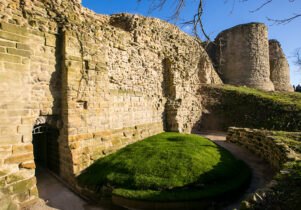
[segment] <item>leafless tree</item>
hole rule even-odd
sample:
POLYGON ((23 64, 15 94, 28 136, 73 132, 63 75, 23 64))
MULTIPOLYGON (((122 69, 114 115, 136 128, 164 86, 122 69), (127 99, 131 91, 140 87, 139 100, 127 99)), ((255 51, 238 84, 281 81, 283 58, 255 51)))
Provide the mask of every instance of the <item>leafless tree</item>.
MULTIPOLYGON (((193 25, 193 29, 195 35, 198 37, 198 29, 200 29, 202 34, 203 34, 206 39, 206 41, 210 41, 210 37, 209 36, 206 32, 202 21, 202 16, 204 12, 204 10, 203 6, 206 0, 192 0, 198 2, 198 7, 197 7, 192 20, 187 21, 182 24, 186 25, 189 24, 193 25)), ((177 21, 182 10, 185 6, 185 3, 189 1, 190 0, 174 0, 176 3, 176 7, 171 16, 171 19, 177 21)), ((300 13, 294 14, 291 15, 286 18, 280 19, 275 19, 267 17, 267 21, 268 20, 275 24, 286 24, 300 17, 301 17, 301 11, 300 13)), ((151 6, 148 11, 158 10, 156 9, 162 9, 165 4, 166 4, 167 0, 152 0, 151 6)), ((256 12, 267 6, 273 2, 275 0, 265 0, 263 3, 259 4, 259 6, 253 10, 249 11, 252 13, 256 12)), ((232 2, 232 11, 234 8, 237 0, 231 0, 232 2)), ((289 2, 287 3, 292 3, 296 1, 297 0, 286 0, 289 2)), ((239 0, 242 2, 246 2, 250 0, 248 0, 239 0)), ((226 4, 229 0, 223 0, 226 4)), ((142 0, 138 0, 138 2, 144 1, 142 0)))
MULTIPOLYGON (((195 12, 192 20, 187 21, 182 24, 185 25, 192 25, 194 34, 196 37, 200 38, 198 34, 199 34, 199 29, 201 30, 201 34, 203 34, 208 45, 211 40, 205 29, 202 20, 202 16, 204 12, 204 8, 203 7, 206 1, 207 0, 194 0, 192 1, 198 2, 198 5, 195 12)), ((287 24, 291 22, 300 17, 301 17, 301 10, 300 13, 294 14, 292 14, 286 18, 280 19, 276 19, 268 17, 267 16, 267 20, 274 24, 280 25, 283 24, 287 24)), ((170 18, 172 20, 177 21, 181 13, 181 12, 185 7, 185 3, 192 0, 174 0, 176 3, 176 7, 172 14, 170 18)), ((162 9, 165 4, 166 4, 168 0, 150 0, 152 1, 151 5, 149 9, 149 12, 159 9, 162 9)), ((265 0, 264 2, 258 5, 258 7, 253 10, 249 11, 252 13, 258 12, 258 11, 271 4, 275 0, 265 0)), ((297 52, 295 56, 296 58, 296 63, 300 68, 301 69, 301 48, 300 48, 295 52, 297 52)), ((231 13, 233 11, 237 1, 243 2, 247 2, 250 0, 231 0, 232 2, 232 9, 231 13)), ((297 0, 287 0, 287 3, 292 3, 296 1, 297 0)), ((226 3, 230 0, 224 0, 225 4, 226 3)), ((140 2, 144 0, 136 0, 140 2)))

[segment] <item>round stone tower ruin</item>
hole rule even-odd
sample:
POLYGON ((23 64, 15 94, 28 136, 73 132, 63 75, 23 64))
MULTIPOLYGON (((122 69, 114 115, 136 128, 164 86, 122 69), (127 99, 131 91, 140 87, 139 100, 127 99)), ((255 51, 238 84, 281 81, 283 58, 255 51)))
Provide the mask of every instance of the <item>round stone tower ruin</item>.
POLYGON ((269 49, 268 33, 266 25, 261 23, 251 23, 247 24, 239 25, 222 32, 215 38, 215 52, 217 69, 224 83, 239 86, 245 86, 253 88, 257 88, 270 91, 274 91, 274 86, 270 79, 269 49))
POLYGON ((270 71, 271 75, 270 76, 272 82, 273 82, 276 91, 294 91, 293 87, 290 84, 290 78, 289 65, 280 44, 277 40, 270 40, 269 43, 270 66, 270 71))

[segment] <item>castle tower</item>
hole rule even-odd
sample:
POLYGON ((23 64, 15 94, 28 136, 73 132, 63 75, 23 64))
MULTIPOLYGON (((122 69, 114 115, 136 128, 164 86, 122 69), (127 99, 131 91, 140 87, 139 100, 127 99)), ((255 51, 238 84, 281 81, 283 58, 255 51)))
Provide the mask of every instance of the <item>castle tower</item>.
POLYGON ((290 77, 289 66, 287 60, 279 42, 276 40, 270 40, 269 43, 270 66, 270 77, 275 87, 276 92, 277 91, 294 91, 293 87, 290 84, 290 77))
POLYGON ((216 37, 215 42, 216 65, 221 78, 225 84, 230 84, 240 86, 245 86, 253 88, 257 88, 270 91, 274 91, 274 86, 270 79, 269 49, 268 34, 266 25, 261 23, 250 23, 248 24, 239 25, 222 32, 216 37))

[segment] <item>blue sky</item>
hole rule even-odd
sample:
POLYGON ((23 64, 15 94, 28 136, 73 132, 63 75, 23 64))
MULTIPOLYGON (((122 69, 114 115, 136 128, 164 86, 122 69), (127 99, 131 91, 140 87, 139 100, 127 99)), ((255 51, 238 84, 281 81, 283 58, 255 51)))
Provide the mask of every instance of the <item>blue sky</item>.
MULTIPOLYGON (((203 23, 208 34, 210 34, 211 39, 214 39, 217 34, 223 30, 234 26, 240 24, 251 22, 262 22, 267 24, 269 33, 269 39, 277 39, 281 44, 290 64, 291 78, 291 84, 301 84, 301 68, 295 65, 295 59, 293 56, 297 48, 301 48, 301 18, 295 20, 285 25, 277 25, 273 24, 267 20, 267 17, 277 19, 289 17, 296 13, 301 13, 301 1, 295 0, 295 2, 291 3, 287 0, 273 0, 273 2, 255 13, 249 12, 260 6, 260 5, 267 0, 249 0, 245 2, 244 0, 236 0, 233 10, 233 0, 206 0, 204 7, 205 12, 203 16, 203 23)), ((174 0, 167 0, 167 3, 163 9, 151 12, 148 11, 151 4, 152 0, 143 0, 139 5, 136 0, 107 0, 103 1, 95 0, 82 0, 82 5, 100 14, 111 14, 124 12, 159 18, 165 20, 167 20, 172 14, 176 5, 174 0)), ((181 25, 180 23, 191 19, 196 10, 198 4, 193 0, 187 0, 186 6, 183 10, 179 19, 176 24, 184 31, 191 34, 191 27, 181 25)))

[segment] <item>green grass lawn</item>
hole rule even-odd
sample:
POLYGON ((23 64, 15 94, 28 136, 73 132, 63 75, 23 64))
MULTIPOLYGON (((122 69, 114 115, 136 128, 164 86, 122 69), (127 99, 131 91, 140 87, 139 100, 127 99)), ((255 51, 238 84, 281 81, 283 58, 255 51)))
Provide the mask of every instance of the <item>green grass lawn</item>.
POLYGON ((231 153, 209 140, 199 136, 174 133, 163 133, 148 138, 128 146, 104 158, 98 160, 92 165, 82 174, 78 178, 81 183, 91 188, 98 189, 104 185, 109 185, 114 187, 113 194, 132 199, 155 201, 169 201, 192 200, 218 196, 230 191, 238 189, 250 179, 250 171, 246 164, 234 158, 231 153))

